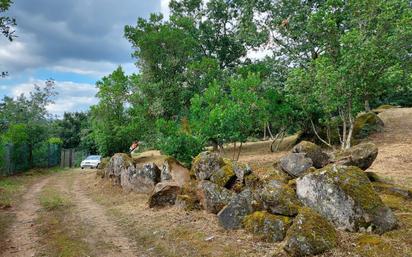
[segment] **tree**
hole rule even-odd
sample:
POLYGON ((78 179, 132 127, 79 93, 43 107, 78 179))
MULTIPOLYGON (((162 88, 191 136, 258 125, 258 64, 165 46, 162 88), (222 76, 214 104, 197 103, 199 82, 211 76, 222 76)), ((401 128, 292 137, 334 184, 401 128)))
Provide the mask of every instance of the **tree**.
POLYGON ((114 72, 109 75, 104 77, 95 84, 99 91, 96 96, 97 96, 100 102, 96 105, 91 107, 91 113, 93 136, 99 151, 103 156, 111 155, 117 152, 123 152, 129 147, 130 142, 134 140, 133 136, 125 129, 130 120, 126 112, 126 105, 130 90, 130 85, 128 76, 126 76, 122 68, 118 67, 114 72))
POLYGON ((41 143, 49 138, 49 114, 46 107, 53 102, 52 98, 56 95, 54 81, 48 79, 43 87, 36 85, 34 86, 34 90, 30 92, 28 97, 23 94, 16 98, 5 97, 0 104, 0 121, 1 131, 6 134, 6 138, 14 144, 26 144, 28 148, 28 162, 30 167, 33 167, 33 153, 35 148, 41 143))
POLYGON ((59 135, 63 142, 63 148, 75 148, 79 147, 81 141, 82 135, 82 130, 87 129, 88 127, 88 120, 89 118, 87 113, 76 112, 72 113, 65 112, 62 119, 57 121, 58 125, 59 135))
MULTIPOLYGON (((0 31, 8 40, 12 41, 15 36, 13 28, 16 24, 16 20, 13 18, 6 16, 2 16, 1 13, 6 12, 10 7, 13 2, 10 0, 0 0, 0 31)), ((4 77, 7 76, 7 72, 2 72, 0 73, 0 77, 4 77)))

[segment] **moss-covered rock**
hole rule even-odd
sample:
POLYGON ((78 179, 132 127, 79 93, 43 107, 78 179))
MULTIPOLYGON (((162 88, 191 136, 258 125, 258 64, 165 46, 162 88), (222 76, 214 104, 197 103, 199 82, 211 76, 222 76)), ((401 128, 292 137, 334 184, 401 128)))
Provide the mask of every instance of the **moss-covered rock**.
POLYGON ((297 180, 297 194, 299 199, 307 206, 312 208, 340 228, 351 231, 359 231, 365 229, 371 229, 377 233, 382 233, 394 229, 397 225, 397 221, 391 210, 383 204, 382 200, 378 196, 369 180, 362 170, 356 167, 351 167, 335 165, 330 165, 322 169, 298 179, 297 180))
POLYGON ((356 139, 362 139, 366 138, 373 133, 378 132, 382 132, 384 127, 384 124, 382 120, 373 112, 369 112, 365 113, 362 113, 357 116, 354 123, 353 134, 353 138, 356 139))
POLYGON ((228 204, 235 195, 232 191, 213 183, 209 181, 200 181, 197 187, 196 194, 199 200, 202 207, 208 212, 216 214, 225 206, 228 204))
POLYGON ((210 177, 210 181, 220 186, 225 187, 231 187, 235 182, 237 178, 235 172, 235 163, 228 159, 223 159, 223 164, 220 169, 212 173, 210 177))
POLYGON ((280 181, 274 180, 269 180, 263 187, 263 188, 257 191, 257 198, 261 203, 264 209, 273 214, 278 214, 288 216, 293 216, 298 213, 298 209, 300 205, 295 192, 292 188, 280 181))
POLYGON ((322 151, 321 147, 311 142, 307 141, 303 141, 298 144, 292 149, 292 152, 297 153, 304 153, 307 157, 311 159, 315 168, 321 168, 327 165, 330 161, 329 155, 322 151))
POLYGON ((333 226, 319 214, 308 208, 301 208, 298 215, 295 219, 292 226, 290 228, 287 233, 286 239, 286 243, 284 247, 285 251, 294 257, 308 256, 320 254, 337 246, 337 234, 333 226))
POLYGON ((219 221, 223 228, 228 229, 237 229, 241 228, 243 220, 246 216, 255 211, 254 206, 254 200, 255 202, 254 196, 251 190, 246 189, 231 199, 228 205, 227 205, 217 214, 219 221))
POLYGON ((376 182, 372 183, 373 186, 376 191, 385 194, 392 195, 402 197, 405 199, 412 199, 412 189, 403 187, 401 186, 391 184, 382 182, 376 182))
POLYGON ((217 153, 213 152, 206 151, 201 153, 196 157, 193 160, 192 164, 191 173, 199 180, 209 180, 212 175, 217 171, 221 169, 222 166, 224 166, 224 162, 222 156, 217 153))
POLYGON ((285 156, 280 159, 279 166, 281 170, 285 172, 289 175, 293 177, 298 177, 302 175, 311 167, 312 167, 313 163, 311 159, 306 157, 307 156, 303 153, 292 153, 285 156))
POLYGON ((265 211, 257 211, 245 217, 243 221, 243 225, 246 230, 252 233, 257 237, 262 240, 269 242, 275 242, 282 241, 285 237, 286 233, 292 222, 291 218, 283 216, 271 214, 265 211))
POLYGON ((335 153, 335 163, 342 165, 351 166, 355 166, 360 168, 364 170, 368 169, 372 164, 376 158, 378 154, 378 148, 374 143, 370 142, 365 142, 367 143, 362 143, 355 146, 347 150, 335 153))

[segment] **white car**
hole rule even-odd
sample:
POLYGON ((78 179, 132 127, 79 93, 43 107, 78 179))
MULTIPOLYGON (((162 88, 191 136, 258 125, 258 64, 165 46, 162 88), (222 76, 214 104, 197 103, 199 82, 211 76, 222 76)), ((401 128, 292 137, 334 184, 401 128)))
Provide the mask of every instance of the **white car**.
POLYGON ((86 159, 82 161, 80 165, 81 169, 88 168, 97 168, 99 165, 101 161, 101 156, 99 155, 91 155, 86 158, 86 159))

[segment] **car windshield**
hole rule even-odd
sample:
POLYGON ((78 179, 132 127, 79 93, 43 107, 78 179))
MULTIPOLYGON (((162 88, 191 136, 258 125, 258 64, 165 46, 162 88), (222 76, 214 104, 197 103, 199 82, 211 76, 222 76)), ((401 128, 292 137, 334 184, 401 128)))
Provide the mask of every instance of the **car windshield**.
POLYGON ((100 160, 100 156, 89 156, 85 159, 88 160, 100 160))

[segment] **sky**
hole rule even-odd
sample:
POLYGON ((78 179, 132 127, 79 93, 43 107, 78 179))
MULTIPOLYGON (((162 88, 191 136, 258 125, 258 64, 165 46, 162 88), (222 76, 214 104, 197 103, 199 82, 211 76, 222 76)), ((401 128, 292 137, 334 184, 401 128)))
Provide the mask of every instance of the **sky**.
POLYGON ((102 77, 111 73, 120 64, 128 74, 139 72, 134 64, 136 60, 131 57, 132 50, 131 45, 123 36, 124 25, 135 25, 138 17, 148 18, 152 12, 161 12, 168 16, 168 0, 68 0, 64 1, 56 0, 15 0, 6 15, 16 18, 17 22, 16 32, 17 38, 10 43, 5 37, 0 37, 0 71, 8 71, 9 76, 0 80, 0 99, 6 95, 14 97, 32 90, 34 84, 43 85, 46 79, 55 79, 58 95, 47 109, 54 115, 60 116, 65 112, 84 111, 97 102, 95 83, 102 77))

